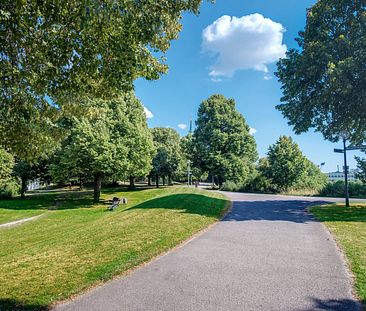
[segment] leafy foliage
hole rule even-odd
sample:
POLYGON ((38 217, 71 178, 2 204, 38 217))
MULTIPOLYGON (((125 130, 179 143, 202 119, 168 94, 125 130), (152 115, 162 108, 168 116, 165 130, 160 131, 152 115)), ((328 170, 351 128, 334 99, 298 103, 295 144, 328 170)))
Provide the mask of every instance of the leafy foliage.
POLYGON ((0 147, 0 198, 6 198, 11 197, 17 193, 19 189, 19 187, 16 180, 12 177, 12 172, 14 164, 14 159, 12 155, 0 147))
POLYGON ((58 142, 55 138, 62 134, 57 123, 60 114, 68 103, 80 97, 100 97, 106 99, 117 96, 122 91, 130 90, 135 79, 141 77, 151 80, 156 79, 167 70, 164 55, 170 45, 170 41, 177 38, 182 27, 180 23, 182 11, 197 13, 202 0, 168 0, 152 1, 116 0, 96 1, 89 0, 51 1, 23 1, 3 0, 0 7, 0 103, 0 140, 20 157, 36 158, 56 147, 58 142), (13 127, 18 129, 15 133, 13 127))
POLYGON ((159 176, 166 176, 171 177, 177 170, 181 161, 182 157, 182 152, 180 142, 180 137, 178 133, 173 129, 169 128, 159 128, 152 128, 151 131, 153 138, 154 143, 156 150, 156 154, 152 162, 153 168, 151 174, 157 176, 157 187, 158 185, 158 180, 159 176))
POLYGON ((287 52, 287 57, 279 61, 277 75, 282 85, 283 94, 282 103, 277 107, 289 121, 297 134, 305 132, 311 127, 323 134, 325 138, 331 141, 338 141, 340 132, 345 131, 349 133, 351 141, 358 142, 365 140, 366 120, 366 90, 365 86, 366 80, 365 64, 366 60, 366 43, 364 39, 366 35, 366 6, 364 1, 338 0, 320 0, 308 11, 305 31, 299 33, 297 40, 300 50, 292 49, 287 52))
MULTIPOLYGON (((344 181, 337 181, 333 183, 327 183, 327 184, 321 192, 322 197, 323 196, 332 197, 344 197, 345 193, 345 188, 344 181)), ((366 198, 366 185, 360 182, 349 182, 349 193, 350 197, 357 198, 366 198)))
POLYGON ((297 183, 306 171, 304 157, 297 144, 293 141, 291 137, 281 136, 277 142, 269 147, 269 150, 267 154, 268 162, 268 166, 265 171, 266 176, 271 179, 272 183, 276 185, 281 190, 285 190, 297 183))
POLYGON ((356 156, 355 158, 357 163, 357 167, 359 171, 360 172, 356 173, 356 178, 357 178, 363 182, 365 185, 366 183, 366 160, 365 158, 361 158, 356 156))
POLYGON ((95 100, 90 102, 88 114, 72 119, 71 133, 62 149, 56 155, 56 160, 52 168, 53 175, 60 180, 74 176, 84 178, 94 177, 95 190, 94 195, 96 203, 99 199, 101 180, 103 176, 128 176, 132 174, 138 175, 148 171, 153 151, 151 137, 147 131, 146 120, 142 105, 134 96, 133 93, 128 93, 111 100, 95 100))
POLYGON ((253 136, 249 134, 249 127, 246 123, 244 117, 236 110, 234 99, 227 99, 222 95, 216 94, 201 103, 198 113, 197 127, 193 135, 191 157, 194 166, 205 172, 209 172, 212 176, 216 176, 220 185, 227 180, 235 182, 242 182, 249 177, 254 167, 254 163, 257 157, 256 144, 253 136))

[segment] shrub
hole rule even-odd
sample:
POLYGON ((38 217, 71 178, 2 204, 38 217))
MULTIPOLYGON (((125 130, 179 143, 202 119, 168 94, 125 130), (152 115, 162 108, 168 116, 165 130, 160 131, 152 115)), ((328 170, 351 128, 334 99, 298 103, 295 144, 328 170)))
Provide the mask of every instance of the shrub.
MULTIPOLYGON (((344 181, 339 181, 332 183, 328 183, 321 192, 322 197, 323 196, 332 197, 344 197, 344 181)), ((359 198, 366 198, 366 185, 361 183, 362 182, 350 182, 349 185, 349 193, 350 197, 359 198)))
POLYGON ((11 179, 13 180, 7 180, 6 183, 0 183, 0 199, 5 199, 10 198, 18 194, 20 189, 19 184, 15 181, 17 180, 11 179))
POLYGON ((232 181, 228 181, 224 182, 221 188, 221 190, 226 191, 236 192, 240 191, 240 190, 242 186, 240 183, 236 183, 232 181))

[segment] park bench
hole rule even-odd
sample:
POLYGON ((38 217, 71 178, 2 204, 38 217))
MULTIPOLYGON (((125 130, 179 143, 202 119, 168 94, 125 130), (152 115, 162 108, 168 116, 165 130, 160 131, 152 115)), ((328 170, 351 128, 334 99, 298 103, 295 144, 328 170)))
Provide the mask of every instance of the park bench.
POLYGON ((127 198, 124 198, 120 199, 117 197, 113 197, 112 202, 112 204, 107 208, 111 211, 112 211, 118 207, 121 202, 123 203, 121 204, 127 204, 127 198))

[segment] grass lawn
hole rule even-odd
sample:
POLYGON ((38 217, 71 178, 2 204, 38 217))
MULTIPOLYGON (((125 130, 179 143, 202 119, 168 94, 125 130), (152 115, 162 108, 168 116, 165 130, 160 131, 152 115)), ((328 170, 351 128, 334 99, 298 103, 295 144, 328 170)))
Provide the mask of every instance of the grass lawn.
POLYGON ((147 261, 178 244, 200 230, 217 221, 228 207, 229 203, 221 194, 182 187, 167 188, 126 191, 118 188, 105 190, 102 196, 103 202, 97 206, 92 206, 92 192, 67 191, 53 192, 31 196, 25 200, 17 199, 0 201, 0 217, 11 211, 23 218, 25 212, 37 212, 46 213, 42 218, 15 227, 0 229, 0 310, 38 310, 47 308, 53 302, 64 299, 111 278, 147 261), (107 204, 106 200, 115 196, 128 198, 128 204, 120 207, 112 213, 106 210, 107 204), (57 210, 47 210, 51 207, 57 210))
POLYGON ((350 208, 345 208, 343 205, 332 205, 312 207, 312 212, 316 218, 325 223, 325 224, 335 236, 347 257, 352 271, 355 276, 355 286, 359 297, 363 304, 365 311, 366 309, 366 205, 353 204, 350 208))

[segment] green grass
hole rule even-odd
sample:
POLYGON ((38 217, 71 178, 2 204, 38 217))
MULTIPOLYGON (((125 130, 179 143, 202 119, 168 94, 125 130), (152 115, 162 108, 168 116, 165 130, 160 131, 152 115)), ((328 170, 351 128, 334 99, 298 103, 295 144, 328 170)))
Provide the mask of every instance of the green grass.
POLYGON ((115 196, 128 198, 128 204, 112 212, 106 210, 107 204, 105 200, 98 206, 92 206, 92 193, 88 191, 81 192, 65 191, 32 196, 24 200, 19 199, 0 201, 0 215, 10 210, 21 213, 28 211, 45 212, 44 216, 36 220, 15 227, 0 229, 0 310, 38 310, 46 308, 53 302, 64 299, 137 266, 168 250, 219 219, 228 206, 228 201, 220 194, 188 188, 171 187, 163 189, 150 189, 135 191, 121 191, 121 189, 110 189, 104 192, 102 199, 107 200, 115 196), (47 210, 51 207, 58 210, 47 210))
POLYGON ((315 217, 324 223, 335 236, 348 259, 350 267, 355 277, 355 286, 358 295, 366 311, 366 205, 354 204, 349 208, 345 208, 344 206, 334 204, 334 205, 321 206, 313 207, 311 210, 315 217))

